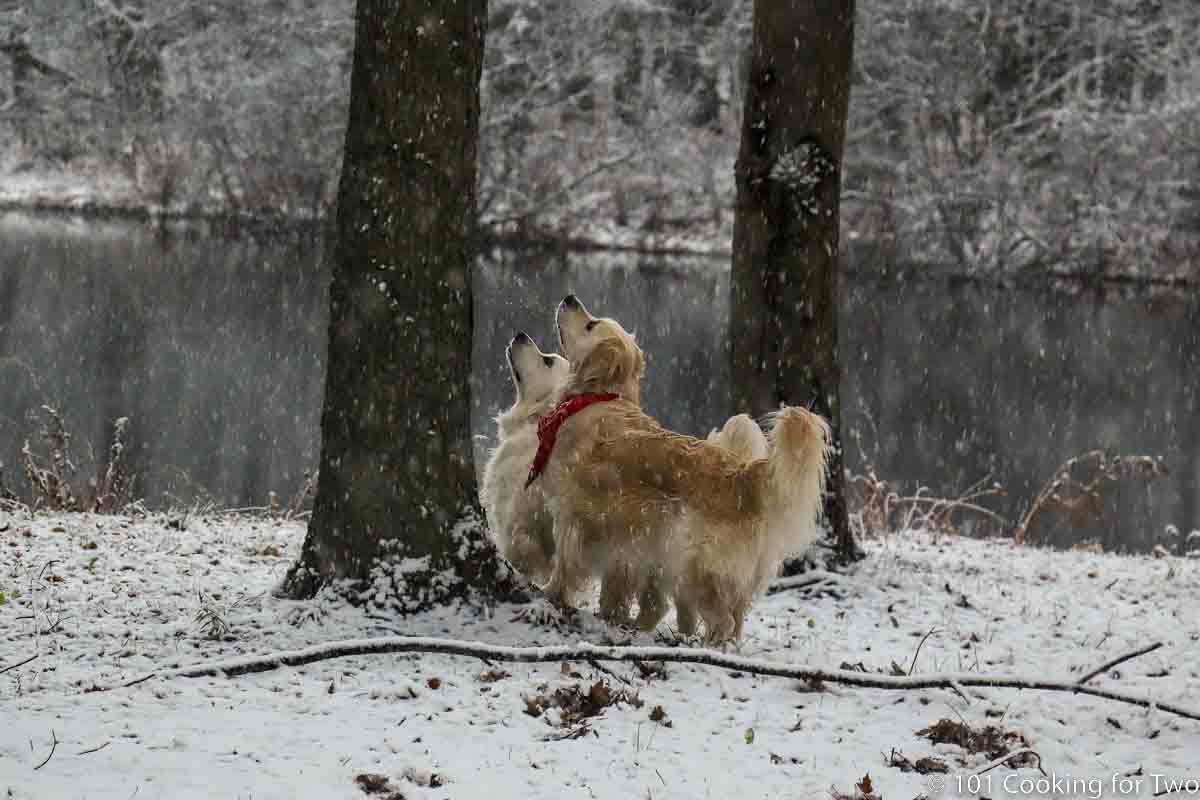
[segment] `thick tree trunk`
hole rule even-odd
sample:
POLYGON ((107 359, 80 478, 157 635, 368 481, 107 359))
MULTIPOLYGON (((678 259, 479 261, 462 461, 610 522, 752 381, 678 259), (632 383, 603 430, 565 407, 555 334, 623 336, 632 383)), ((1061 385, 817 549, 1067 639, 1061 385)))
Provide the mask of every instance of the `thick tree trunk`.
POLYGON ((731 287, 731 380, 733 409, 760 415, 787 403, 809 405, 832 422, 836 443, 825 510, 840 557, 848 560, 858 555, 846 514, 840 423, 838 336, 839 204, 842 159, 848 106, 855 6, 854 0, 755 0, 751 64, 736 173, 737 195, 731 287))
POLYGON ((294 595, 308 595, 331 580, 344 579, 371 592, 363 598, 396 597, 402 609, 413 610, 477 588, 494 588, 503 573, 480 524, 469 425, 473 241, 480 82, 487 0, 358 0, 349 118, 337 210, 320 470, 313 515, 301 557, 284 586, 294 595))

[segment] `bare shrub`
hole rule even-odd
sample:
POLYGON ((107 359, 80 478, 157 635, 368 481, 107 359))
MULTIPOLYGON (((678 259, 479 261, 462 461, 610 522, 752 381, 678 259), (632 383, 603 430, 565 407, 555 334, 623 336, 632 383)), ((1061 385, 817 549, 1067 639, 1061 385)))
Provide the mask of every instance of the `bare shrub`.
MULTIPOLYGON (((89 480, 85 490, 74 485, 78 469, 71 455, 72 436, 61 413, 51 405, 42 405, 44 419, 39 434, 43 452, 36 451, 27 437, 21 451, 24 475, 30 488, 32 508, 59 511, 89 510, 98 513, 113 513, 131 504, 135 476, 129 472, 127 456, 128 417, 122 417, 114 421, 114 429, 107 462, 103 467, 97 466, 97 475, 89 480)), ((0 498, 4 498, 6 490, 0 479, 0 498)))
POLYGON ((1043 486, 1017 525, 1014 536, 1018 544, 1042 539, 1054 529, 1065 528, 1082 529, 1105 520, 1114 495, 1123 486, 1133 482, 1146 482, 1169 474, 1161 459, 1145 455, 1110 455, 1101 450, 1093 450, 1069 459, 1061 465, 1043 486))
POLYGON ((71 436, 67 430, 62 415, 54 408, 48 405, 42 405, 45 417, 40 436, 48 452, 43 455, 35 454, 29 440, 25 440, 21 453, 23 460, 25 476, 32 490, 34 508, 47 508, 53 510, 77 510, 78 502, 71 486, 71 478, 76 468, 69 455, 71 436))
POLYGON ((93 494, 90 506, 94 513, 112 513, 125 507, 132 500, 131 496, 135 477, 128 471, 126 457, 126 439, 129 422, 129 417, 122 417, 115 420, 112 439, 109 449, 109 460, 102 473, 92 482, 93 494))
POLYGON ((956 532, 962 528, 962 516, 970 515, 999 532, 1007 528, 1009 523, 1004 517, 980 504, 985 498, 1005 496, 1006 490, 987 476, 956 496, 938 497, 925 487, 920 487, 911 495, 902 494, 895 485, 880 477, 873 466, 868 465, 865 474, 852 476, 847 484, 851 523, 857 536, 877 535, 894 530, 921 530, 939 534, 956 532))

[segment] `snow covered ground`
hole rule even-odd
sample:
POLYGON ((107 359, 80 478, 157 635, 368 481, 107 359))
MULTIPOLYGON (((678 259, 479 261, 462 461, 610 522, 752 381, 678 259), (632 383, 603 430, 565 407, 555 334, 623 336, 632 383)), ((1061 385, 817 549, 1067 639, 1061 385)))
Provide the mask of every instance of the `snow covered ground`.
MULTIPOLYGON (((595 621, 566 632, 513 619, 520 609, 504 606, 488 616, 453 608, 409 619, 367 614, 326 597, 305 603, 275 599, 269 593, 300 548, 302 523, 240 518, 126 518, 83 515, 0 516, 0 670, 38 653, 38 659, 0 675, 0 790, 6 798, 342 798, 445 798, 826 798, 831 788, 850 793, 867 772, 875 793, 889 800, 955 795, 990 758, 951 744, 934 744, 915 732, 947 719, 981 729, 990 724, 1025 737, 1057 784, 1036 785, 1037 768, 997 768, 969 784, 986 796, 1152 796, 1156 775, 1200 779, 1200 723, 1091 697, 994 689, 891 692, 763 678, 699 666, 667 665, 665 677, 616 663, 606 667, 629 684, 585 664, 522 666, 440 656, 363 656, 233 678, 153 679, 131 687, 95 692, 163 667, 301 647, 330 640, 396 634, 451 637, 500 644, 569 643, 604 636, 595 621), (610 706, 583 727, 558 708, 531 717, 528 701, 578 685, 586 693, 599 678, 640 700, 610 706), (950 773, 933 777, 885 765, 893 749, 912 762, 931 755, 945 762, 950 773), (1113 784, 1113 776, 1140 770, 1140 776, 1113 784), (1141 792, 1123 792, 1140 779, 1141 792)), ((869 557, 839 584, 837 596, 783 592, 760 600, 747 626, 743 655, 828 667, 909 668, 922 636, 937 630, 920 649, 913 674, 969 670, 1075 679, 1086 670, 1157 639, 1166 646, 1092 681, 1195 708, 1200 706, 1200 562, 1014 548, 1010 543, 908 534, 868 542, 869 557)))

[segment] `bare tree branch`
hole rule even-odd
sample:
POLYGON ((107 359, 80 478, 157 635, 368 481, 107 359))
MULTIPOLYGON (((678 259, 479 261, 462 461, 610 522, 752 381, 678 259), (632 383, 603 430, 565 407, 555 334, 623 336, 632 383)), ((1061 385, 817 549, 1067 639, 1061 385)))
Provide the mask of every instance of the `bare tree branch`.
POLYGON ((947 673, 916 676, 896 676, 837 669, 824 669, 751 658, 711 650, 655 646, 639 647, 608 646, 585 643, 574 645, 516 647, 438 638, 394 636, 332 642, 296 650, 221 660, 153 673, 124 684, 130 686, 155 678, 223 676, 230 677, 273 670, 284 666, 295 667, 331 659, 353 656, 410 653, 454 655, 505 662, 536 663, 567 661, 655 661, 698 664, 761 675, 887 690, 958 689, 965 687, 1005 688, 1085 694, 1145 708, 1157 709, 1200 722, 1200 711, 1159 701, 1147 696, 1090 687, 1080 683, 1039 678, 971 673, 947 673))

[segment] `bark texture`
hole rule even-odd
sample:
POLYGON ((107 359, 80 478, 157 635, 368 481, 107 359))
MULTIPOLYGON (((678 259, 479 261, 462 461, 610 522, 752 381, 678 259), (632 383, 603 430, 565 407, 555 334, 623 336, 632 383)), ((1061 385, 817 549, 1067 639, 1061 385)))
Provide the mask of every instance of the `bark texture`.
POLYGON ((331 309, 319 479, 312 518, 300 561, 292 570, 284 587, 295 595, 307 595, 334 579, 347 579, 364 590, 363 600, 387 593, 389 579, 405 608, 415 609, 473 589, 494 587, 503 570, 481 528, 470 436, 470 359, 473 327, 471 286, 481 72, 487 0, 358 0, 348 128, 339 190, 330 297, 331 309))
POLYGON ((831 420, 836 443, 825 510, 841 559, 852 559, 858 552, 849 528, 845 506, 839 392, 841 369, 838 354, 839 251, 839 196, 849 94, 855 0, 755 0, 750 70, 736 171, 737 199, 731 291, 731 379, 733 411, 762 415, 783 403, 808 405, 831 420))

